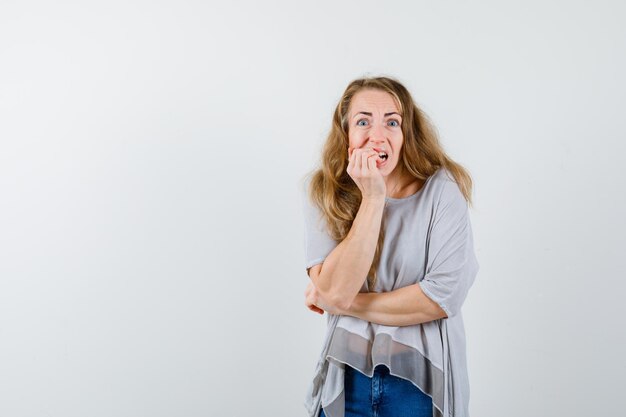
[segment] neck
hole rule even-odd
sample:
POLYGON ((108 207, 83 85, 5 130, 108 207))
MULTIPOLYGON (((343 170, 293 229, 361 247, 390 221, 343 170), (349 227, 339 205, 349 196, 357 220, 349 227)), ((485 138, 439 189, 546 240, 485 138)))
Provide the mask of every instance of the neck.
POLYGON ((403 191, 406 187, 414 182, 414 178, 403 174, 405 173, 401 170, 393 175, 389 175, 386 179, 387 196, 393 198, 403 197, 403 191))

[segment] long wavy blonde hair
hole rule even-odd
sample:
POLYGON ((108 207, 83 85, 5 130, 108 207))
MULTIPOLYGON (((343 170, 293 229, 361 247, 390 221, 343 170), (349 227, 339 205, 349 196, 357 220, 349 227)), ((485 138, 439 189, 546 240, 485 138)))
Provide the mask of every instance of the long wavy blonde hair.
MULTIPOLYGON (((398 80, 388 77, 365 77, 353 81, 347 86, 334 112, 331 129, 322 150, 320 166, 307 173, 305 178, 310 177, 309 198, 321 210, 328 226, 328 231, 333 239, 339 242, 346 238, 361 204, 362 195, 356 184, 346 171, 348 163, 347 154, 349 145, 348 132, 348 119, 351 101, 355 94, 364 89, 377 89, 391 94, 399 107, 402 118, 401 127, 403 135, 403 142, 400 153, 400 169, 414 178, 425 180, 441 167, 446 168, 453 176, 466 200, 472 206, 472 178, 467 170, 447 156, 439 140, 435 129, 424 112, 417 106, 407 89, 398 80)), ((369 290, 372 291, 377 279, 377 269, 380 259, 385 233, 384 220, 382 223, 374 258, 367 277, 369 290)))

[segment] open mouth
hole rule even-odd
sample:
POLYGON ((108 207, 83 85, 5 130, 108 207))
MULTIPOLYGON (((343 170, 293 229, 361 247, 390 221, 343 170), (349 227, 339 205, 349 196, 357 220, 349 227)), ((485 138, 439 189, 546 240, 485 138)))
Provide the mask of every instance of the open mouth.
POLYGON ((388 159, 388 154, 382 151, 378 153, 378 158, 376 162, 377 167, 381 169, 386 163, 388 159))

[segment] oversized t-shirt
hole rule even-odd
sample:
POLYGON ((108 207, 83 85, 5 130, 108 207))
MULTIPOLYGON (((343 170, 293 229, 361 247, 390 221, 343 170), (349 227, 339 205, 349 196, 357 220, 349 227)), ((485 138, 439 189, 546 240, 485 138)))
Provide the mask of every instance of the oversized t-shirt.
MULTIPOLYGON (((377 281, 373 289, 369 289, 365 277, 361 292, 387 292, 418 283, 424 293, 443 309, 449 317, 415 325, 401 326, 382 325, 346 315, 327 314, 327 330, 313 378, 308 388, 304 403, 310 417, 317 417, 322 406, 327 417, 344 417, 345 408, 344 387, 344 370, 346 364, 371 377, 376 364, 385 364, 393 375, 407 379, 433 399, 433 417, 468 417, 469 385, 466 362, 466 343, 461 307, 477 274, 479 267, 475 254, 468 204, 450 172, 442 167, 429 177, 416 193, 404 198, 387 198, 384 210, 385 237, 377 270, 377 281)), ((304 183, 303 194, 305 267, 320 264, 339 243, 331 238, 320 210, 308 197, 309 176, 304 183)))

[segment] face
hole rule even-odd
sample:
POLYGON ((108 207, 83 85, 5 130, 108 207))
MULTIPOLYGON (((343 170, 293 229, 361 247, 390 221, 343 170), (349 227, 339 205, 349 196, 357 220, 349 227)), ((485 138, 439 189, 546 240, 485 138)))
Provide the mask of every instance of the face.
POLYGON ((387 176, 395 170, 398 165, 400 152, 403 142, 403 136, 401 126, 402 119, 400 115, 400 111, 392 95, 384 91, 368 89, 360 91, 353 96, 348 115, 348 135, 350 149, 363 148, 369 148, 384 152, 388 155, 386 160, 377 159, 377 166, 383 176, 387 176))

